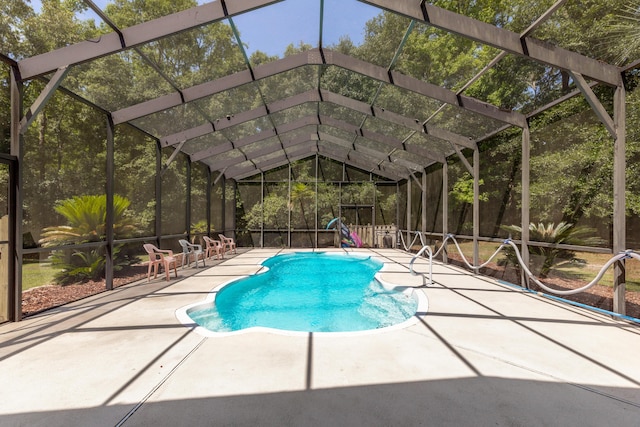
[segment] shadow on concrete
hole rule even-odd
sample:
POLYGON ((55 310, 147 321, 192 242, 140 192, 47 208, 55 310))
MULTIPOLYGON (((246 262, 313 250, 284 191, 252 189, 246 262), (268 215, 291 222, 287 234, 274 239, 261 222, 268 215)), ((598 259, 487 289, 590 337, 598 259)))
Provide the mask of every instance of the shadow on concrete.
MULTIPOLYGON (((132 405, 112 405, 99 407, 30 413, 2 415, 2 426, 85 426, 89 425, 162 426, 362 426, 537 426, 547 425, 568 426, 637 426, 640 418, 640 403, 628 402, 593 391, 586 387, 562 383, 507 379, 492 377, 472 377, 430 381, 373 385, 245 395, 193 398, 144 403, 133 412, 132 405)), ((211 380, 211 395, 216 393, 215 379, 211 380)))

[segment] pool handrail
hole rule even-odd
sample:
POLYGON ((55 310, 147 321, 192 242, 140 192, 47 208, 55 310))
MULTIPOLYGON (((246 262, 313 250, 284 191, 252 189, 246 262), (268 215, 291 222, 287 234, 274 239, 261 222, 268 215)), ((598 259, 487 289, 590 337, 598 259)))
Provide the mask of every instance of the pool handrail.
POLYGON ((433 258, 433 253, 429 245, 424 245, 411 260, 409 264, 409 270, 412 275, 417 275, 413 268, 413 265, 416 259, 422 255, 425 251, 428 253, 429 261, 429 285, 433 284, 432 276, 433 258))

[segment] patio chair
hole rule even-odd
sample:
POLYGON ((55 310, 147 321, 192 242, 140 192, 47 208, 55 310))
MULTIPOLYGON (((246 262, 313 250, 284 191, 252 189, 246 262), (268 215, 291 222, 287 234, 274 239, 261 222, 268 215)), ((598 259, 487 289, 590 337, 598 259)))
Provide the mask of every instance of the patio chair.
POLYGON ((212 258, 215 253, 216 259, 222 259, 224 250, 222 245, 219 240, 215 240, 207 236, 202 236, 205 243, 205 254, 206 258, 212 258))
POLYGON ((236 248, 236 244, 233 238, 229 238, 223 235, 224 234, 220 234, 218 235, 221 241, 222 247, 223 245, 223 255, 226 251, 227 253, 227 247, 229 252, 233 251, 234 255, 235 254, 237 253, 236 248))
POLYGON ((145 250, 149 255, 148 274, 148 281, 150 281, 151 272, 154 271, 154 279, 156 278, 160 267, 163 266, 165 271, 166 279, 168 282, 170 279, 170 272, 172 265, 177 279, 177 263, 172 250, 162 250, 151 244, 144 244, 143 246, 145 250))
POLYGON ((198 260, 202 258, 203 266, 205 268, 205 261, 204 252, 202 248, 202 245, 189 243, 187 240, 181 239, 180 238, 179 243, 183 249, 182 264, 183 269, 186 261, 188 267, 190 266, 192 254, 195 260, 196 268, 198 267, 198 260))

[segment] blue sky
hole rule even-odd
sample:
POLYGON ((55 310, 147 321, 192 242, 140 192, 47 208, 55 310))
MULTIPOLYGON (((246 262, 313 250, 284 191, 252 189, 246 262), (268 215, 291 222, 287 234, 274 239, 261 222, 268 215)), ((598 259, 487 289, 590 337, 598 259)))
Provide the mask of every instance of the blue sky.
MULTIPOLYGON (((320 0, 285 0, 285 1, 237 16, 233 20, 241 34, 244 43, 248 44, 248 54, 258 49, 270 55, 281 55, 288 44, 303 42, 317 47, 319 32, 320 0)), ((324 0, 324 17, 323 46, 336 44, 341 36, 348 35, 356 45, 361 44, 364 34, 364 25, 366 21, 379 14, 380 10, 355 0, 324 0)), ((96 5, 104 9, 109 0, 93 0, 96 5)), ((31 0, 31 5, 37 12, 40 8, 40 0, 31 0)), ((99 23, 99 18, 92 12, 87 12, 83 17, 95 19, 99 23)), ((201 4, 206 2, 202 0, 197 0, 201 4)))

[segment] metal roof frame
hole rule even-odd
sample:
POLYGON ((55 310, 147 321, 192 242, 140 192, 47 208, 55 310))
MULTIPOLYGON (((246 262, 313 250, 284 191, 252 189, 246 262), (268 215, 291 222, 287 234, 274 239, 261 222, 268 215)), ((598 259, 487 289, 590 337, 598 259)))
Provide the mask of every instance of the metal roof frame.
MULTIPOLYGON (((57 87, 70 67, 176 34, 201 26, 225 20, 229 21, 248 69, 182 90, 165 75, 161 74, 177 92, 111 112, 114 124, 129 123, 134 120, 247 84, 253 84, 262 79, 305 66, 335 66, 396 87, 503 122, 506 126, 527 127, 527 117, 517 112, 503 110, 488 103, 463 95, 463 90, 508 53, 517 55, 567 71, 572 76, 587 99, 601 113, 584 76, 609 85, 622 86, 622 76, 619 68, 529 37, 532 30, 554 13, 565 0, 559 0, 521 35, 429 4, 424 0, 417 2, 400 2, 392 0, 358 0, 364 3, 410 18, 411 22, 389 66, 383 67, 322 47, 322 24, 317 48, 255 67, 250 64, 232 18, 237 15, 276 3, 281 0, 243 0, 230 3, 219 0, 139 24, 122 30, 106 19, 113 32, 96 39, 74 44, 53 51, 23 59, 14 64, 20 80, 33 79, 57 70, 55 81, 51 87, 57 87), (393 67, 408 36, 417 21, 502 50, 501 54, 457 92, 399 73, 393 67)), ((180 152, 185 141, 266 116, 274 127, 260 133, 191 154, 190 161, 205 161, 208 157, 222 154, 276 136, 283 151, 287 142, 280 139, 280 135, 307 125, 327 125, 353 133, 352 147, 357 153, 356 142, 359 137, 389 145, 388 153, 361 147, 387 158, 396 150, 412 151, 404 143, 418 132, 449 142, 452 150, 444 156, 420 154, 442 163, 446 156, 460 152, 460 147, 475 149, 477 144, 469 138, 431 125, 430 118, 423 122, 376 106, 374 101, 368 104, 321 88, 319 79, 317 88, 267 104, 262 95, 263 106, 207 122, 193 128, 159 138, 162 147, 178 145, 174 155, 180 152), (411 132, 405 140, 400 141, 327 116, 305 117, 276 127, 271 114, 308 102, 328 102, 405 127, 411 132)), ((53 90, 49 90, 41 96, 44 100, 34 105, 35 113, 28 116, 31 121, 53 90)), ((610 132, 613 124, 607 114, 598 114, 610 132)), ((330 142, 329 135, 317 131, 319 140, 330 142)), ((102 17, 101 11, 89 0, 88 5, 102 17)), ((210 170, 216 170, 220 162, 210 165, 210 170)), ((209 119, 201 112, 204 121, 209 119)))

